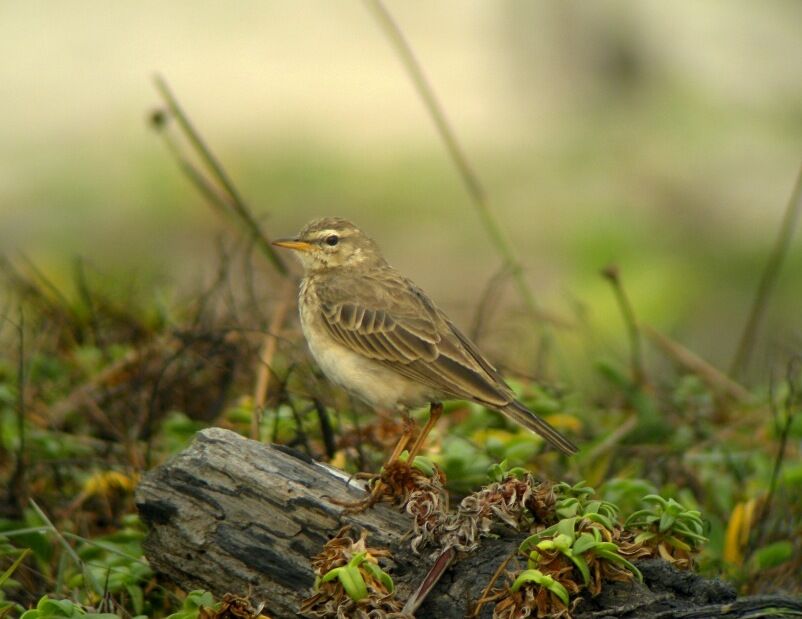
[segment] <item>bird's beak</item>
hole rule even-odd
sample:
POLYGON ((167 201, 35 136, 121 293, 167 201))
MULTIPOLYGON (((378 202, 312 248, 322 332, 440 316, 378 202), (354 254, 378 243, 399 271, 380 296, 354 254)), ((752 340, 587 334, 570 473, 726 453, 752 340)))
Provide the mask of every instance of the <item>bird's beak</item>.
POLYGON ((313 245, 307 242, 297 239, 288 238, 286 239, 279 239, 272 242, 272 245, 284 248, 307 252, 312 250, 313 245))

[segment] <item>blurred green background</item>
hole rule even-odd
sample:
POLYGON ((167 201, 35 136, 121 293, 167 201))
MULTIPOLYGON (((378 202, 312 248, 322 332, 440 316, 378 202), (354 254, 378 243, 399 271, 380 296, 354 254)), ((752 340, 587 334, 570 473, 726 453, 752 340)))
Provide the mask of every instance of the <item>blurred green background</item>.
MULTIPOLYGON (((0 250, 11 257, 22 251, 57 282, 69 280, 74 256, 82 256, 93 280, 136 281, 145 288, 194 291, 217 268, 216 240, 227 228, 184 178, 145 118, 159 102, 150 78, 162 73, 273 237, 291 234, 313 216, 340 215, 355 221, 377 239, 391 262, 412 277, 466 328, 470 324, 483 289, 501 264, 415 90, 372 15, 361 2, 295 1, 109 3, 98 1, 2 3, 0 130, 0 250)), ((618 264, 638 318, 663 329, 721 367, 728 365, 800 164, 802 136, 802 4, 791 1, 631 1, 463 1, 387 3, 413 46, 525 267, 526 277, 543 307, 571 319, 580 305, 597 333, 624 352, 623 326, 609 287, 597 273, 610 262, 618 264)), ((802 249, 798 240, 791 249, 761 331, 760 362, 798 342, 802 249)), ((492 320, 482 343, 497 358, 519 334, 492 320)), ((518 296, 508 282, 500 294, 509 316, 521 310, 518 296)))
POLYGON ((389 261, 423 287, 506 373, 526 404, 582 446, 579 456, 562 460, 539 439, 478 405, 452 402, 425 449, 448 476, 450 492, 464 494, 488 482, 488 466, 504 461, 571 484, 584 480, 626 513, 652 491, 702 512, 709 541, 700 559, 702 570, 732 578, 741 592, 802 591, 800 515, 802 237, 795 235, 765 310, 747 372, 731 374, 743 387, 709 367, 681 362, 645 341, 643 369, 629 366, 630 347, 619 304, 601 269, 616 264, 636 317, 728 372, 802 162, 802 3, 797 1, 455 0, 436 2, 387 0, 387 6, 418 56, 516 254, 539 306, 560 323, 545 363, 539 366, 540 329, 531 320, 406 70, 366 3, 351 0, 115 2, 0 2, 0 488, 0 573, 31 548, 12 580, 0 584, 0 613, 32 606, 42 595, 68 595, 86 607, 108 598, 82 581, 86 565, 119 578, 111 592, 123 616, 167 616, 184 594, 154 575, 142 560, 144 528, 135 515, 133 492, 142 473, 186 447, 198 429, 217 424, 262 441, 288 445, 349 472, 378 470, 401 430, 401 419, 365 410, 336 390, 310 364, 296 320, 278 320, 292 293, 237 225, 215 213, 185 176, 149 119, 163 104, 152 77, 162 74, 271 237, 290 236, 314 216, 337 215, 351 219, 377 240, 389 261), (59 530, 69 536, 83 559, 68 559, 59 530), (97 540, 120 546, 99 558, 97 540))

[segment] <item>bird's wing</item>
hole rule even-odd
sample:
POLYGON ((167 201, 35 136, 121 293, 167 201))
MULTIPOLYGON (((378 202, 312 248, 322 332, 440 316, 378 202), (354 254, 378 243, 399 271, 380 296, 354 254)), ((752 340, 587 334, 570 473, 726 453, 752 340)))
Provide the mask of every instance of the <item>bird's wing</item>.
POLYGON ((322 320, 330 335, 341 344, 358 353, 378 361, 405 376, 454 397, 474 400, 495 407, 503 407, 515 398, 495 369, 478 350, 445 316, 421 290, 393 270, 389 269, 376 274, 340 275, 315 288, 321 306, 322 320))

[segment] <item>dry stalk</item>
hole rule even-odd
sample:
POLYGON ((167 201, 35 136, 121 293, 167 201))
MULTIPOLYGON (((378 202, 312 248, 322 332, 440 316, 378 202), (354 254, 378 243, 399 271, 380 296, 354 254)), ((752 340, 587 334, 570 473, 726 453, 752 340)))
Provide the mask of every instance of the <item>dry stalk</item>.
MULTIPOLYGON (((178 123, 190 145, 220 186, 220 190, 215 189, 213 185, 182 156, 179 150, 171 148, 185 172, 189 175, 194 184, 200 188, 202 192, 218 209, 223 208, 237 218, 250 235, 262 253, 274 267, 279 274, 286 277, 289 272, 284 262, 270 244, 269 240, 263 232, 257 220, 224 169, 195 128, 185 113, 165 80, 160 76, 155 76, 155 85, 165 102, 171 115, 178 123)), ((152 117, 154 127, 163 131, 166 118, 162 112, 152 117)))
POLYGON ((372 10, 406 70, 438 131, 478 213, 482 224, 512 277, 520 295, 532 319, 539 325, 541 337, 541 354, 553 347, 553 337, 551 325, 541 319, 541 312, 533 292, 525 278, 521 262, 491 208, 485 189, 471 165, 446 116, 445 112, 401 28, 380 0, 366 0, 368 7, 372 10))
POLYGON ((294 297, 295 286, 293 281, 286 280, 282 283, 278 304, 275 309, 266 333, 265 332, 258 358, 258 365, 256 375, 256 382, 254 390, 254 410, 251 426, 251 438, 258 441, 262 415, 273 374, 271 367, 278 345, 278 340, 294 297))
POLYGON ((772 291, 788 251, 802 208, 802 167, 800 167, 777 237, 761 277, 750 312, 741 337, 730 371, 730 375, 736 378, 742 374, 746 367, 753 349, 757 331, 772 291))
POLYGON ((609 281, 612 287, 627 329, 630 342, 630 363, 633 382, 638 387, 643 387, 646 382, 646 377, 643 364, 640 333, 632 305, 622 283, 619 270, 616 266, 610 265, 602 270, 602 276, 609 281))
POLYGON ((751 397, 750 393, 740 384, 682 345, 674 341, 647 324, 641 324, 641 329, 646 336, 672 360, 704 381, 710 388, 719 393, 740 402, 748 401, 751 397))

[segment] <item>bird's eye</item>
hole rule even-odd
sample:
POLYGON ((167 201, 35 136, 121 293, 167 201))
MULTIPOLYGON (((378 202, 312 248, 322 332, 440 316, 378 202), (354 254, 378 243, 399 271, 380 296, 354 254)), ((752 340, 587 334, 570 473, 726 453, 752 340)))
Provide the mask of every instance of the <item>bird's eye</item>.
POLYGON ((326 237, 325 241, 327 245, 331 246, 335 246, 337 245, 339 241, 339 236, 333 234, 326 237))

